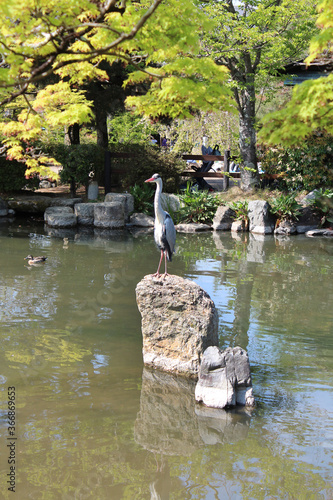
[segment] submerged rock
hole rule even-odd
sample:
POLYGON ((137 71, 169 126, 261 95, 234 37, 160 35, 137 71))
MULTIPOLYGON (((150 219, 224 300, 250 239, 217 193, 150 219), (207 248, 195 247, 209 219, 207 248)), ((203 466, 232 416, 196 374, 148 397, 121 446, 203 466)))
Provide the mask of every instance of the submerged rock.
POLYGON ((196 377, 199 369, 200 359, 203 353, 208 346, 218 345, 218 314, 214 304, 207 293, 197 284, 189 280, 177 276, 169 275, 165 277, 156 277, 149 275, 139 282, 136 288, 136 297, 138 306, 142 319, 143 353, 144 364, 159 369, 192 377, 196 377))
POLYGON ((195 398, 197 402, 201 402, 208 407, 219 408, 223 408, 233 406, 237 404, 245 406, 254 406, 254 401, 251 378, 250 367, 247 352, 240 347, 228 348, 222 351, 217 347, 209 347, 204 353, 199 373, 199 379, 196 386, 195 393, 195 398))

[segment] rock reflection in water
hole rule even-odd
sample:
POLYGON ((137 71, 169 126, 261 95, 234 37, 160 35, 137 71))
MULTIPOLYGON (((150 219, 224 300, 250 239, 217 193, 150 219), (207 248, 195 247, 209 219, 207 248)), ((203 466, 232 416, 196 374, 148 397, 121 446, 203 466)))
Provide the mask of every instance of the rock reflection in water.
POLYGON ((135 422, 134 436, 137 443, 147 450, 164 455, 176 455, 189 456, 201 446, 230 442, 246 438, 250 421, 250 413, 242 409, 229 411, 208 408, 195 403, 194 393, 195 389, 195 381, 186 378, 174 376, 164 372, 152 371, 144 368, 142 378, 142 387, 140 401, 140 409, 135 422))

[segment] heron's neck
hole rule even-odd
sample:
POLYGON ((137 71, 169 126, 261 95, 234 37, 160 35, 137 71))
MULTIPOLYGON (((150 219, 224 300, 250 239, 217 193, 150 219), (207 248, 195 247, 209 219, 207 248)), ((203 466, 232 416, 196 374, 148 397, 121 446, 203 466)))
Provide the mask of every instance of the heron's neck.
POLYGON ((154 204, 155 214, 158 219, 163 220, 165 211, 162 209, 161 200, 162 186, 162 182, 157 182, 156 184, 156 188, 154 200, 154 204))

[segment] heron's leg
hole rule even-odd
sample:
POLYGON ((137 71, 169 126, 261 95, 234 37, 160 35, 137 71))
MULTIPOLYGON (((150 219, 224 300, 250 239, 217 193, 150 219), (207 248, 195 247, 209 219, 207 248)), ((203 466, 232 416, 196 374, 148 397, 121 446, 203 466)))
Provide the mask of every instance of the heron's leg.
POLYGON ((167 257, 166 252, 164 252, 165 262, 165 271, 164 276, 167 276, 168 275, 167 270, 167 257))
POLYGON ((163 250, 161 250, 161 255, 157 271, 153 276, 157 276, 161 275, 159 274, 161 263, 163 258, 163 254, 164 254, 163 250))

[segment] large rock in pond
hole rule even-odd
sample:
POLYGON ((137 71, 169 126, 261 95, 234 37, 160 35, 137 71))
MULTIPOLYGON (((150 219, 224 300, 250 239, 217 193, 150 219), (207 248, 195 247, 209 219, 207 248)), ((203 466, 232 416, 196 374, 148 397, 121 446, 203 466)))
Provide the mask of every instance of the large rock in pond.
POLYGON ((63 228, 68 228, 73 227, 77 225, 77 218, 73 211, 72 207, 64 206, 60 207, 56 206, 54 207, 49 207, 45 210, 44 215, 44 220, 50 227, 63 228))
POLYGON ((197 377, 201 356, 208 346, 218 346, 218 314, 214 304, 207 293, 197 284, 189 280, 177 276, 157 277, 150 275, 143 278, 136 287, 136 297, 138 306, 142 319, 143 353, 143 360, 145 365, 162 370, 191 377, 197 377))
POLYGON ((195 398, 197 402, 201 402, 208 407, 219 408, 231 407, 237 404, 245 406, 254 406, 255 403, 253 395, 250 368, 247 352, 240 347, 228 348, 222 351, 217 347, 213 346, 208 348, 204 353, 199 373, 199 378, 195 390, 195 398))
POLYGON ((124 204, 121 202, 105 202, 103 203, 98 203, 94 204, 94 226, 100 228, 106 228, 113 229, 125 227, 124 204))
POLYGON ((43 196, 39 196, 26 196, 18 197, 13 200, 9 200, 8 203, 9 208, 15 210, 15 213, 31 213, 35 214, 44 213, 46 209, 51 205, 52 201, 51 197, 43 196))
POLYGON ((105 202, 113 202, 122 203, 123 205, 125 220, 127 222, 129 221, 129 217, 132 212, 133 214, 134 208, 134 196, 128 193, 107 193, 105 197, 105 202))
POLYGON ((225 206, 219 206, 215 214, 213 221, 213 229, 216 230, 226 231, 227 230, 231 230, 231 228, 235 218, 235 211, 229 207, 225 206))
POLYGON ((78 224, 83 225, 94 225, 94 204, 92 203, 78 203, 80 204, 76 204, 74 208, 77 219, 78 224))
POLYGON ((0 215, 1 217, 5 216, 4 217, 8 215, 8 206, 6 202, 0 197, 0 215))
POLYGON ((263 234, 269 234, 273 233, 275 226, 275 221, 269 210, 269 203, 265 201, 261 200, 255 200, 249 202, 248 207, 249 227, 249 231, 254 233, 263 234))

